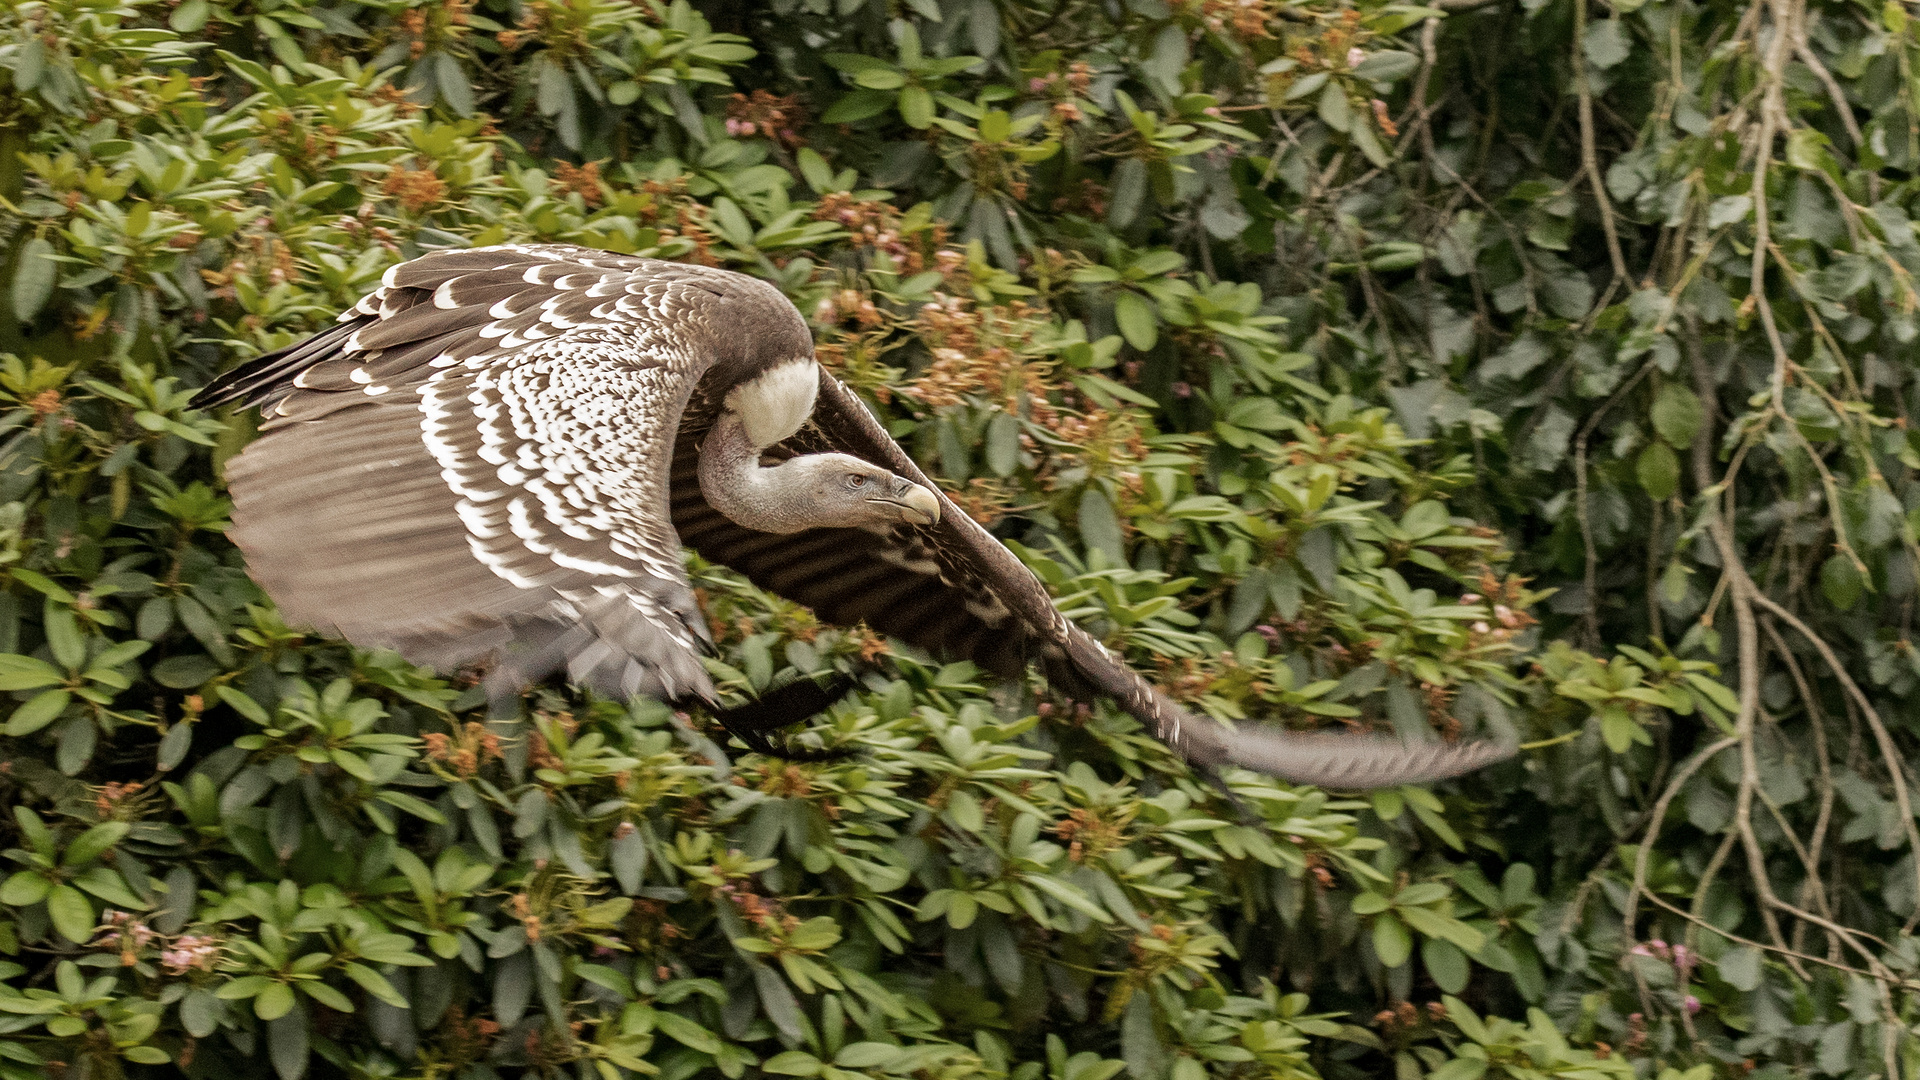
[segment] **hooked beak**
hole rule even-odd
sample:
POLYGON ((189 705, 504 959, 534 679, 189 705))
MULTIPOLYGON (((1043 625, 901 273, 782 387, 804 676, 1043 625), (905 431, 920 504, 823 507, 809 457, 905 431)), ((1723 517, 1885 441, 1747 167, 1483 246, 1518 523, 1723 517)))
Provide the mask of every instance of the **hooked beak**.
POLYGON ((902 479, 897 479, 889 496, 876 500, 900 507, 906 511, 911 523, 925 525, 935 524, 940 518, 942 509, 941 499, 937 494, 915 483, 902 479))

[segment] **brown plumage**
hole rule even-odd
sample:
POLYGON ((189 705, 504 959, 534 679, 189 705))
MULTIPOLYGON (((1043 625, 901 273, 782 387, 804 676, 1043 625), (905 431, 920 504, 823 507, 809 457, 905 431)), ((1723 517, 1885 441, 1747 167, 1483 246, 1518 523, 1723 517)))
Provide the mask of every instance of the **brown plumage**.
POLYGON ((227 466, 235 508, 232 536, 288 619, 442 668, 490 658, 490 690, 503 698, 558 670, 605 693, 712 702, 715 694, 699 658, 711 645, 681 564, 680 543, 841 625, 866 624, 913 645, 1013 676, 1030 660, 1075 692, 1109 696, 1178 752, 1203 766, 1240 765, 1301 782, 1360 788, 1454 776, 1512 752, 1496 744, 1422 744, 1243 725, 1236 730, 1183 711, 1057 611, 1041 583, 1007 549, 942 495, 848 389, 815 364, 806 323, 775 288, 743 275, 555 244, 440 252, 397 267, 333 329, 225 374, 195 399, 202 407, 236 401, 262 408, 263 436, 227 466), (748 476, 767 508, 734 506, 741 493, 721 478, 748 476), (720 460, 720 445, 747 447, 748 459, 720 460))

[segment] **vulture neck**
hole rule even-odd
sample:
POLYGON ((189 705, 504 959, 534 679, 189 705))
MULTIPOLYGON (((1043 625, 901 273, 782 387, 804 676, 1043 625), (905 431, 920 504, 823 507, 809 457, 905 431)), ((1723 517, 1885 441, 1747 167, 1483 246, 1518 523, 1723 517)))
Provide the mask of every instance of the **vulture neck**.
POLYGON ((722 410, 700 450, 699 479, 702 493, 713 508, 740 526, 768 533, 792 534, 825 524, 812 495, 803 458, 794 458, 776 465, 762 466, 762 451, 799 430, 812 411, 818 388, 816 364, 810 358, 777 366, 728 392, 722 410))

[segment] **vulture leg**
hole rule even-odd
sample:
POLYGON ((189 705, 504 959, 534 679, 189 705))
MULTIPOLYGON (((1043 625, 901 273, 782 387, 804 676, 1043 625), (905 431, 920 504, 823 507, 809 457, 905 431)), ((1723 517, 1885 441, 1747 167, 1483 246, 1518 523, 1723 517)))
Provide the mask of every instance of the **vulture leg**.
POLYGON ((714 719, 749 748, 764 755, 780 757, 793 761, 815 761, 839 759, 852 753, 845 749, 811 750, 772 743, 767 733, 797 724, 824 711, 854 688, 855 682, 849 675, 835 674, 825 686, 803 677, 769 691, 756 700, 735 707, 712 711, 714 719))

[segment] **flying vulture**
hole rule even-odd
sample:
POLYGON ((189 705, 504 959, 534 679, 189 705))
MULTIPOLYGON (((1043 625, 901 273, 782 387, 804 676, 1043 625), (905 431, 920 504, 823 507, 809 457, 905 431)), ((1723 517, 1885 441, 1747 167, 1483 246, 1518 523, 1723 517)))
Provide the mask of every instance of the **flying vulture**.
POLYGON ((1107 695, 1188 760, 1209 769, 1234 764, 1300 782, 1352 788, 1432 780, 1465 772, 1511 752, 1493 742, 1412 745, 1372 737, 1300 733, 1253 723, 1234 728, 1185 712, 1056 610, 1040 581, 1006 548, 945 497, 848 389, 817 364, 807 323, 775 286, 738 273, 562 245, 524 244, 437 252, 395 267, 329 330, 232 370, 201 391, 194 404, 259 406, 262 435, 226 466, 235 510, 230 534, 287 620, 447 671, 477 660, 491 664, 487 687, 497 702, 558 671, 601 693, 715 706, 716 694, 700 658, 713 647, 682 562, 681 544, 843 627, 859 623, 934 653, 1016 676, 1030 659, 1075 696, 1107 695))

